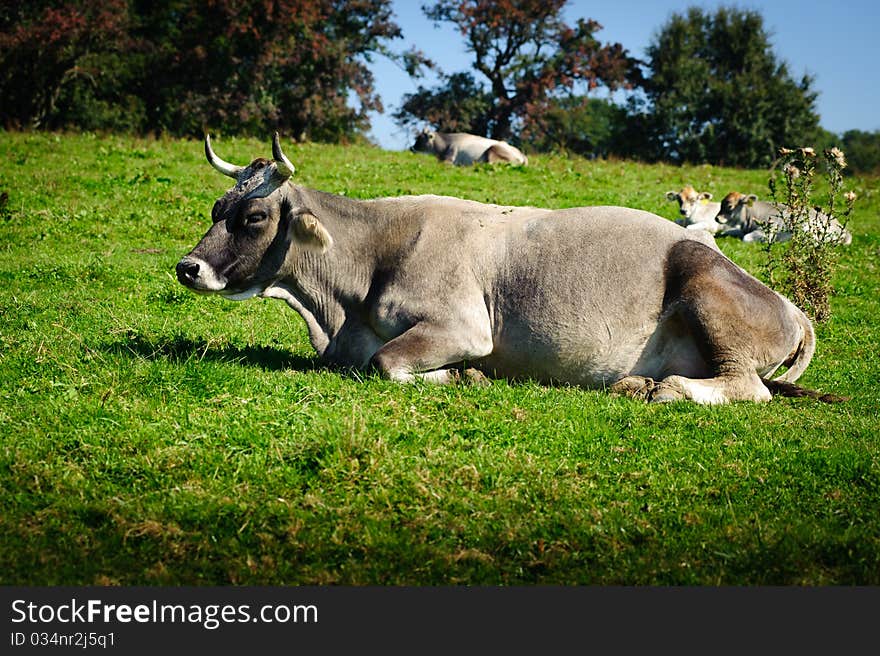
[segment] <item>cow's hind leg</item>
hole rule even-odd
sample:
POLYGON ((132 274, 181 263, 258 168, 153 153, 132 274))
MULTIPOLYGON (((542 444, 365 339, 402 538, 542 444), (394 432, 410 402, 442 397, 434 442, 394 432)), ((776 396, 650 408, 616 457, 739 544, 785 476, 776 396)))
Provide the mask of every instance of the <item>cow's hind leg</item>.
POLYGON ((739 376, 726 376, 704 379, 697 379, 676 375, 669 376, 660 381, 656 381, 649 377, 639 376, 628 376, 612 385, 611 392, 649 401, 655 403, 660 403, 687 400, 702 404, 715 405, 741 400, 756 401, 768 401, 771 397, 770 393, 756 373, 739 376))
MULTIPOLYGON (((789 304, 771 290, 716 251, 696 241, 685 240, 677 243, 670 251, 666 268, 665 321, 675 321, 699 353, 707 369, 704 377, 695 377, 682 362, 672 362, 657 373, 658 382, 650 384, 643 394, 651 402, 662 402, 685 399, 704 404, 720 404, 736 401, 769 401, 772 395, 757 373, 772 369, 788 359, 801 341, 802 330, 789 304)), ((621 382, 624 388, 636 386, 625 378, 621 382)))
POLYGON ((762 402, 771 400, 771 394, 756 373, 735 376, 721 376, 709 379, 696 379, 675 375, 669 376, 654 386, 649 396, 650 402, 667 402, 687 399, 697 403, 711 405, 722 404, 734 401, 749 401, 762 402))
POLYGON ((446 384, 464 380, 468 382, 483 383, 486 379, 478 370, 467 369, 463 372, 443 367, 450 364, 455 364, 484 357, 492 351, 491 334, 487 325, 485 330, 469 331, 422 322, 383 345, 371 359, 371 364, 385 377, 400 382, 422 381, 441 384, 446 384))
POLYGON ((485 161, 491 164, 498 163, 518 163, 503 146, 495 145, 491 145, 485 152, 482 158, 485 161))

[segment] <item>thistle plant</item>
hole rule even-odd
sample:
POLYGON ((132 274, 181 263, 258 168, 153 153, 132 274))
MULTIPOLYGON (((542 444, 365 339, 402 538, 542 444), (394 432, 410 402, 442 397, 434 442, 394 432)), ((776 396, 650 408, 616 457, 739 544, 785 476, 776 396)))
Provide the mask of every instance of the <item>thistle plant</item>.
POLYGON ((780 166, 768 184, 773 201, 779 208, 778 223, 772 222, 766 227, 764 275, 768 283, 781 291, 817 322, 824 322, 831 318, 830 298, 833 293, 832 277, 846 233, 846 229, 856 196, 851 190, 843 194, 843 209, 839 200, 843 187, 843 171, 846 166, 845 154, 836 147, 824 150, 821 160, 822 168, 829 187, 828 206, 813 203, 814 183, 820 159, 813 148, 802 147, 796 149, 780 148, 780 166), (783 232, 790 234, 790 239, 781 244, 776 237, 783 232))

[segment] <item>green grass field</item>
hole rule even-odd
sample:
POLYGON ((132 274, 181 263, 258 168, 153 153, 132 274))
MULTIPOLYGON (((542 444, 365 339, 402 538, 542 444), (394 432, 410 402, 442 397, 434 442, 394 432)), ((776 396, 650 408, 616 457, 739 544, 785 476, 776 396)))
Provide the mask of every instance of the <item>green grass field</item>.
MULTIPOLYGON (((495 381, 489 386, 399 386, 376 377, 327 370, 314 358, 302 320, 282 302, 259 299, 238 303, 191 294, 175 281, 174 266, 208 228, 211 205, 231 183, 208 166, 199 141, 0 132, 0 189, 9 195, 0 220, 0 585, 343 584, 691 584, 880 585, 880 180, 848 179, 859 196, 850 224, 855 239, 840 259, 831 322, 817 326, 818 349, 801 385, 852 397, 835 406, 801 398, 712 408, 683 403, 652 406, 597 391, 495 381)), ((563 207, 593 204, 631 205, 674 219, 678 208, 662 194, 687 182, 720 198, 732 189, 767 196, 767 172, 705 167, 677 167, 532 155, 529 168, 448 168, 427 157, 361 146, 284 145, 301 185, 360 198, 434 192, 499 203, 563 207)), ((240 164, 271 153, 267 140, 216 139, 219 156, 240 164)), ((762 258, 759 246, 719 239, 723 252, 756 274, 762 258)))

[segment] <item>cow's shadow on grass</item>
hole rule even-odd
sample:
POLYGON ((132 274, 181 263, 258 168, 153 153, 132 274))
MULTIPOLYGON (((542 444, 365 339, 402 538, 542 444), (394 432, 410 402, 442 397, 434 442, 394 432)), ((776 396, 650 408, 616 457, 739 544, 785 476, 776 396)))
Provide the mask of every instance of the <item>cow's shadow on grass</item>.
POLYGON ((286 349, 267 346, 247 346, 241 347, 229 344, 217 344, 207 340, 196 340, 181 336, 150 339, 140 335, 129 333, 113 341, 105 342, 98 348, 104 352, 151 361, 164 360, 182 363, 204 361, 229 363, 260 368, 264 370, 284 370, 307 371, 330 370, 334 368, 321 362, 317 355, 309 356, 294 353, 286 349))

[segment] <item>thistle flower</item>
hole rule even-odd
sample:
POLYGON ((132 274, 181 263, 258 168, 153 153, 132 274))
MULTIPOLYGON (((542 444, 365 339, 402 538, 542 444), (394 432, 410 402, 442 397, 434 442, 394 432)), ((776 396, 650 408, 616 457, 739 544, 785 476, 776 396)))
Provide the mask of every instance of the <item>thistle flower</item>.
POLYGON ((846 162, 844 153, 838 147, 834 147, 829 150, 831 151, 826 151, 829 157, 834 160, 839 168, 842 169, 846 167, 846 162))
POLYGON ((792 154, 794 151, 791 149, 784 147, 780 147, 779 152, 781 156, 792 154))
POLYGON ((784 166, 782 170, 784 174, 792 180, 800 178, 801 172, 799 168, 789 163, 784 166))
POLYGON ((800 149, 802 155, 805 156, 814 157, 816 153, 815 154, 815 150, 811 147, 804 147, 800 149))
POLYGON ((848 204, 852 204, 855 200, 857 197, 856 193, 852 191, 849 191, 844 194, 844 197, 848 204))

